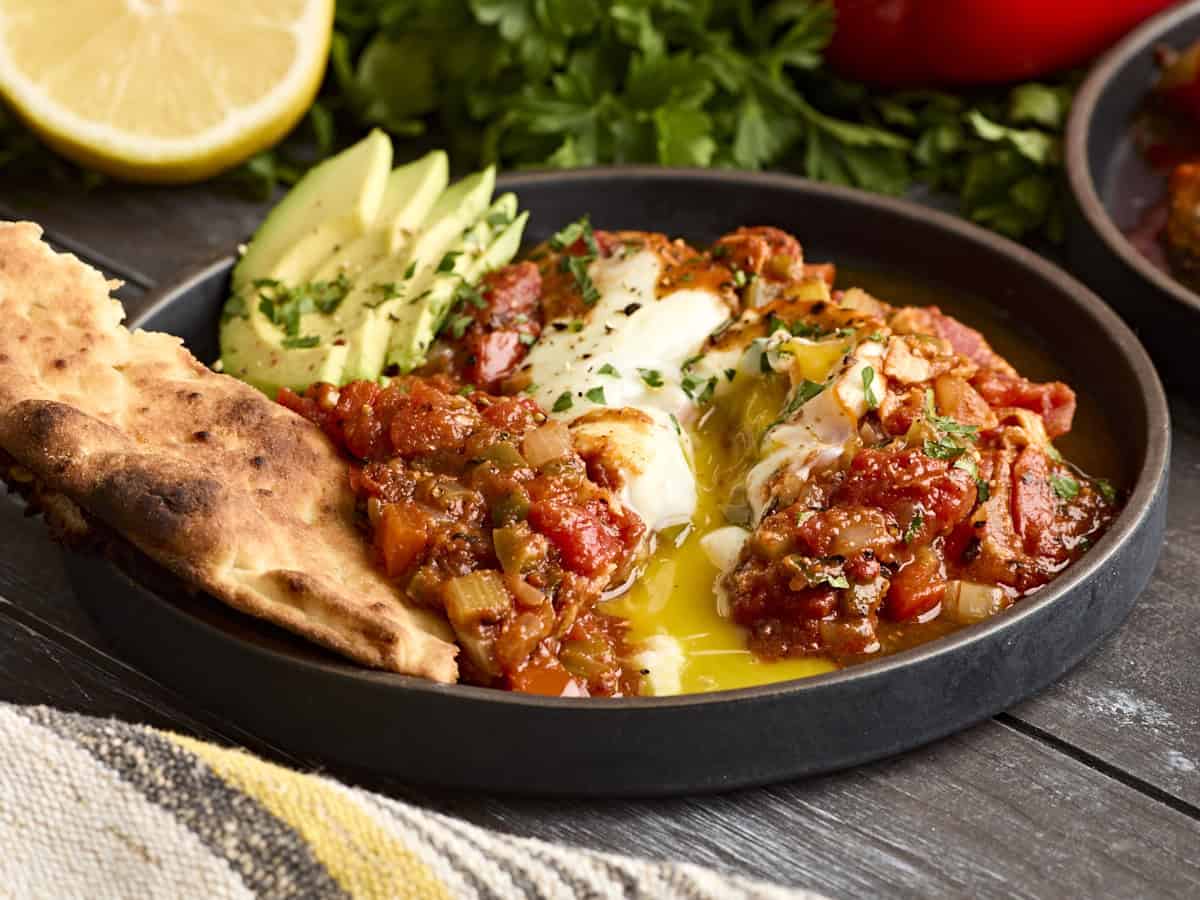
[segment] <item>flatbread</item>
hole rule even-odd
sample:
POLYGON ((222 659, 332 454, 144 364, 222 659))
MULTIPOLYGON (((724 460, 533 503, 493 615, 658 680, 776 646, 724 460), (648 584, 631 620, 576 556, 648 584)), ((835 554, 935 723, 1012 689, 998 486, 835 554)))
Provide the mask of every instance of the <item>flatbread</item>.
POLYGON ((175 336, 123 328, 123 312, 102 275, 69 255, 58 255, 40 240, 41 229, 32 223, 0 223, 0 447, 51 491, 61 493, 172 572, 233 607, 276 624, 369 666, 450 682, 457 679, 456 650, 448 623, 428 611, 410 607, 371 562, 365 541, 353 524, 355 500, 347 479, 347 464, 319 428, 236 379, 213 372, 194 358, 175 336))

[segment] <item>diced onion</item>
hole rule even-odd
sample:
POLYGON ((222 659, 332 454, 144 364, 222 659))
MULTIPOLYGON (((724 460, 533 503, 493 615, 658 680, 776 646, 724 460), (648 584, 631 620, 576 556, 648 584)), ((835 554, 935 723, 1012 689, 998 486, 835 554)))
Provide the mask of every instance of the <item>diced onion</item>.
POLYGON ((520 606, 531 609, 545 607, 548 602, 547 596, 541 591, 529 584, 517 575, 510 575, 506 574, 503 579, 520 606))
POLYGON ((487 570, 475 572, 449 580, 443 589, 443 596, 448 617, 456 629, 475 625, 482 621, 496 621, 512 609, 512 601, 501 575, 495 571, 487 570))
POLYGON ((701 538, 700 545, 709 561, 722 572, 730 571, 734 566, 749 535, 747 530, 737 526, 725 526, 710 532, 701 538))
POLYGON ((535 468, 566 455, 571 449, 571 438, 569 430, 565 424, 556 420, 550 421, 525 435, 522 444, 522 452, 529 465, 535 468))
POLYGON ((984 620, 1008 607, 1012 602, 1001 587, 958 580, 952 580, 948 582, 942 605, 941 615, 958 624, 971 624, 984 620))

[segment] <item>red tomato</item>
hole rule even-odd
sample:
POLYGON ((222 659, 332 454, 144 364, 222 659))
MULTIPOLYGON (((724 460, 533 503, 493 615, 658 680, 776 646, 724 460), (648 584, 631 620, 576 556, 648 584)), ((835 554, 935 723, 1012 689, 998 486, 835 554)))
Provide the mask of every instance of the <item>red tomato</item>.
POLYGON ((947 583, 943 563, 938 554, 928 547, 921 547, 912 562, 900 570, 892 580, 881 609, 882 614, 895 621, 910 621, 933 609, 944 597, 947 583))
POLYGON ((1027 79, 1084 62, 1107 47, 1138 23, 1179 0, 957 0, 836 0, 837 27, 827 56, 842 74, 885 86, 915 86, 939 84, 985 84, 1027 79))

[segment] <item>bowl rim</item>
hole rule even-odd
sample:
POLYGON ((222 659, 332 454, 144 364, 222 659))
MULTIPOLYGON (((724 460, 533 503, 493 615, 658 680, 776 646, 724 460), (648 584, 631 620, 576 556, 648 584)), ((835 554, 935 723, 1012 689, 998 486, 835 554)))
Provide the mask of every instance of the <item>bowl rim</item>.
MULTIPOLYGON (((806 193, 934 226, 1006 258, 1050 285, 1092 317, 1119 348, 1136 381, 1132 386, 1145 409, 1147 425, 1143 458, 1122 511, 1099 542, 1087 554, 1046 587, 989 620, 886 657, 827 673, 739 689, 658 697, 589 698, 544 697, 461 684, 441 684, 419 677, 361 667, 351 662, 300 657, 232 634, 155 593, 156 598, 200 628, 210 629, 275 662, 308 669, 373 688, 411 690, 465 701, 485 701, 529 708, 553 709, 571 714, 600 711, 619 712, 636 709, 682 709, 778 699, 803 691, 818 691, 858 680, 885 678, 898 668, 932 662, 963 651, 1000 633, 1012 631, 1096 575, 1139 532, 1154 509, 1159 492, 1165 488, 1170 446, 1170 421, 1166 395, 1150 357, 1130 329, 1110 307, 1074 277, 1026 247, 958 217, 908 201, 779 173, 644 166, 602 166, 565 170, 534 170, 500 175, 496 189, 518 191, 529 185, 588 184, 619 178, 713 182, 806 193)), ((128 327, 136 328, 214 278, 226 278, 237 257, 231 253, 196 267, 177 281, 158 289, 128 327)))
POLYGON ((1103 55, 1090 71, 1075 95, 1068 118, 1064 141, 1064 155, 1066 176, 1083 218, 1113 254, 1160 290, 1190 310, 1200 313, 1200 295, 1154 264, 1136 249, 1114 222, 1100 197, 1088 158, 1088 148, 1097 105, 1123 68, 1135 58, 1148 51, 1163 35, 1189 19, 1200 17, 1200 0, 1191 0, 1155 16, 1130 33, 1103 55))

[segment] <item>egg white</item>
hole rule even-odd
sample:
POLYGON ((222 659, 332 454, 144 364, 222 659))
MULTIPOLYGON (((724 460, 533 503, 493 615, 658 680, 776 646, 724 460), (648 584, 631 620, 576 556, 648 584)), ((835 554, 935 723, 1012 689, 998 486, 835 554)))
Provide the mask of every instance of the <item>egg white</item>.
POLYGON ((657 286, 664 264, 658 255, 648 249, 593 261, 588 271, 600 297, 580 318, 548 321, 526 360, 535 398, 553 416, 567 422, 578 435, 608 438, 626 483, 620 495, 652 532, 691 521, 698 499, 687 439, 680 425, 695 415, 695 403, 683 389, 683 365, 698 351, 708 336, 730 318, 731 310, 718 292, 696 288, 679 289, 658 297, 657 286), (638 409, 644 416, 608 416, 598 421, 579 421, 581 416, 599 409, 638 409))

